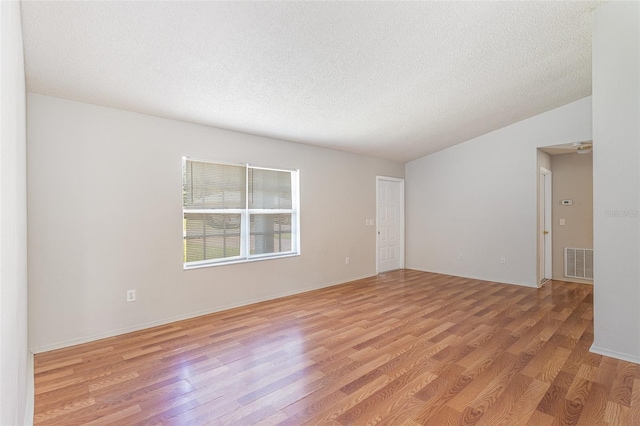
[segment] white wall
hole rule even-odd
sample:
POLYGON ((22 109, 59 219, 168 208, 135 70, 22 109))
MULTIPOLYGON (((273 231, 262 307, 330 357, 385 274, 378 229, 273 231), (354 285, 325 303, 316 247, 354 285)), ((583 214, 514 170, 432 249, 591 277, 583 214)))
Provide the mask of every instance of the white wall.
POLYGON ((20 2, 4 2, 0 3, 0 67, 1 71, 0 88, 0 425, 17 425, 31 422, 32 398, 33 389, 29 390, 29 378, 28 363, 30 359, 27 346, 27 287, 26 208, 26 175, 25 98, 25 87, 20 8, 20 2))
POLYGON ((375 175, 403 177, 404 167, 399 163, 249 135, 34 94, 28 94, 29 261, 30 295, 30 344, 35 352, 255 301, 375 275, 375 226, 365 226, 366 219, 375 217, 375 175), (181 156, 300 169, 301 199, 301 255, 296 257, 183 271, 182 264, 181 156), (126 289, 137 289, 137 302, 125 303, 126 289))
POLYGON ((594 143, 593 164, 594 186, 594 295, 595 337, 592 351, 640 363, 640 229, 638 212, 640 208, 640 84, 640 4, 636 2, 623 2, 613 1, 596 9, 594 17, 593 46, 593 127, 594 143))
POLYGON ((407 267, 422 270, 535 287, 537 271, 536 253, 538 157, 537 147, 580 141, 591 140, 591 98, 583 99, 411 162, 406 164, 407 242, 407 267), (506 257, 506 264, 500 264, 500 257, 506 257), (458 260, 459 253, 463 255, 463 261, 458 260))

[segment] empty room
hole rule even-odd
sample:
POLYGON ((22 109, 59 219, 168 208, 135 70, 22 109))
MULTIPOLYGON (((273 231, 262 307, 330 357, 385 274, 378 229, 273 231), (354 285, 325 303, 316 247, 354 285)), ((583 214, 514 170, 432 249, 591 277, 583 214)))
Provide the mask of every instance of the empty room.
POLYGON ((0 425, 560 425, 640 425, 640 1, 217 2, 211 1, 8 1, 0 1, 0 425))

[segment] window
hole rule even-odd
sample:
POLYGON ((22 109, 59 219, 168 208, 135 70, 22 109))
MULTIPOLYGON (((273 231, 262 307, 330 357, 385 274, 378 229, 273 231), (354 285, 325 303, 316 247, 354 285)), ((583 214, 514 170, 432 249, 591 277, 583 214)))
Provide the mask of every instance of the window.
POLYGON ((299 208, 298 171, 200 161, 183 158, 183 218, 184 264, 185 268, 294 255, 299 253, 299 208))

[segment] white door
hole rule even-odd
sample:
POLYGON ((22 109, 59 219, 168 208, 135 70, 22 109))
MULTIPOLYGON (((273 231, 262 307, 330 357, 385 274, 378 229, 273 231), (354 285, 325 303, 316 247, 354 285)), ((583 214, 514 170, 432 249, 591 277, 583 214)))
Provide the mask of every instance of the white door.
POLYGON ((377 272, 379 273, 403 268, 404 260, 404 181, 400 179, 377 177, 377 272))
POLYGON ((538 245, 539 249, 539 274, 540 284, 552 278, 552 263, 551 252, 552 248, 551 239, 551 224, 552 226, 551 211, 552 202, 551 197, 551 179, 552 175, 550 171, 541 167, 539 177, 539 210, 538 214, 539 222, 539 241, 538 245))

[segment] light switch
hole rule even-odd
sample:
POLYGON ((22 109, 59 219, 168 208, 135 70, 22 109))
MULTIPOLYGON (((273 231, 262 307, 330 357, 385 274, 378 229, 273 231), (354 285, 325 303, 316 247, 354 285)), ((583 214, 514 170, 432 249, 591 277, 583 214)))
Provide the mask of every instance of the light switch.
POLYGON ((565 225, 565 219, 560 219, 559 222, 560 225, 563 226, 565 225))

